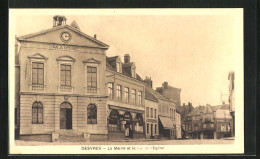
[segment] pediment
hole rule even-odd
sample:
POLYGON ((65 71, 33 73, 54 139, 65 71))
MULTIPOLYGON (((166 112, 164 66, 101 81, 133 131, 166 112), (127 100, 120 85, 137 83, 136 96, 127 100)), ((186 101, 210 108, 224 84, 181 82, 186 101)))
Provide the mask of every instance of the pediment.
POLYGON ((38 59, 47 60, 48 58, 43 55, 39 53, 36 53, 30 56, 27 57, 30 59, 38 59))
POLYGON ((73 57, 69 56, 61 56, 59 57, 55 60, 60 61, 64 61, 75 62, 76 61, 73 57))
POLYGON ((89 63, 100 64, 101 62, 93 58, 89 58, 91 59, 84 60, 83 63, 89 63))
POLYGON ((38 42, 56 44, 70 45, 81 46, 99 48, 103 48, 107 49, 109 46, 93 37, 90 36, 71 26, 67 25, 63 25, 61 26, 55 27, 39 32, 23 36, 17 38, 19 42, 20 41, 38 42))

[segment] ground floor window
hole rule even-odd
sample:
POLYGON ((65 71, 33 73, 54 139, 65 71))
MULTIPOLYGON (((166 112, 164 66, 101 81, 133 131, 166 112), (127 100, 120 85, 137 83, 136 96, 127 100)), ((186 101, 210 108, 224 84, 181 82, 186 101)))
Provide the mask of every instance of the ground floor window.
POLYGON ((34 102, 32 106, 32 123, 35 124, 42 124, 43 122, 43 106, 41 102, 34 102))
POLYGON ((148 135, 149 133, 149 124, 147 122, 147 131, 146 129, 148 135))
POLYGON ((155 124, 155 134, 157 134, 157 124, 155 124))
POLYGON ((113 109, 110 113, 109 118, 109 131, 119 131, 119 124, 120 126, 119 121, 119 114, 117 110, 113 109))
POLYGON ((87 108, 87 124, 97 124, 97 108, 95 104, 89 104, 87 108))

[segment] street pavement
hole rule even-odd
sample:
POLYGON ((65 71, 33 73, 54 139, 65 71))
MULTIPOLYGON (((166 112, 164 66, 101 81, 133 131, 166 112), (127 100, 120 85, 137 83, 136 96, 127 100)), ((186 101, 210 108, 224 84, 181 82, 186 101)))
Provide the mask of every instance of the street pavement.
POLYGON ((130 141, 122 140, 114 141, 94 142, 58 142, 60 141, 54 142, 46 142, 28 141, 16 140, 15 142, 16 146, 30 146, 56 145, 196 145, 215 144, 234 144, 234 140, 230 139, 187 139, 185 140, 134 140, 130 141))

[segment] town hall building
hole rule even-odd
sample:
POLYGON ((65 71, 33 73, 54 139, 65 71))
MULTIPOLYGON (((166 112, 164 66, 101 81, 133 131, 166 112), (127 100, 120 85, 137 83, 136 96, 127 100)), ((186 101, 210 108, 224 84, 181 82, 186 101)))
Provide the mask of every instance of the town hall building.
POLYGON ((134 138, 144 138, 144 110, 145 84, 141 78, 136 72, 136 68, 135 63, 130 61, 130 55, 126 53, 123 63, 119 56, 107 57, 106 50, 110 47, 101 41, 97 40, 96 36, 92 37, 82 32, 74 20, 70 26, 66 24, 67 19, 63 16, 53 16, 53 27, 49 29, 16 38, 16 96, 15 117, 16 136, 24 140, 56 141, 58 140, 70 141, 70 137, 75 141, 98 140, 134 138), (18 41, 21 45, 18 51, 18 41))

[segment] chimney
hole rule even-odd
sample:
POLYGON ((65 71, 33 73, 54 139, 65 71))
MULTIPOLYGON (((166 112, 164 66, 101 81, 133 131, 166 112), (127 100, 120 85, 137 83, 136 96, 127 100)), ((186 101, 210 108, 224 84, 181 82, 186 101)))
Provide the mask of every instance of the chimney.
POLYGON ((167 89, 168 85, 168 82, 164 82, 162 85, 163 89, 167 89))
POLYGON ((61 25, 65 25, 66 24, 66 20, 67 20, 65 16, 57 15, 53 17, 53 27, 60 26, 61 25))
POLYGON ((151 76, 150 78, 146 76, 146 77, 144 81, 146 84, 152 88, 152 83, 153 83, 151 79, 151 76))
POLYGON ((95 33, 94 36, 95 40, 97 37, 97 35, 95 33))
POLYGON ((124 57, 124 63, 130 63, 130 55, 129 54, 125 54, 124 57))

